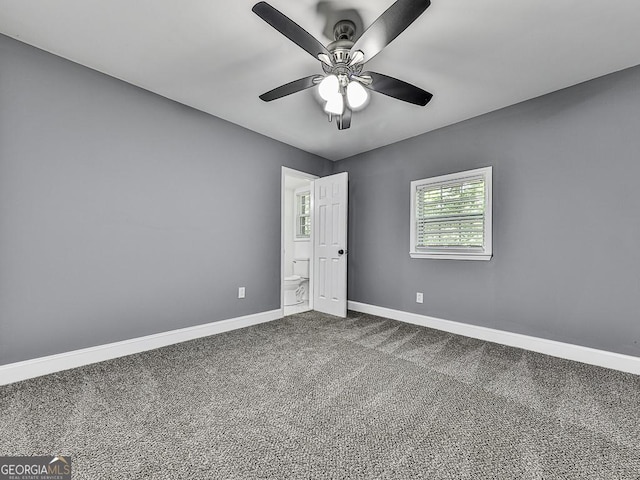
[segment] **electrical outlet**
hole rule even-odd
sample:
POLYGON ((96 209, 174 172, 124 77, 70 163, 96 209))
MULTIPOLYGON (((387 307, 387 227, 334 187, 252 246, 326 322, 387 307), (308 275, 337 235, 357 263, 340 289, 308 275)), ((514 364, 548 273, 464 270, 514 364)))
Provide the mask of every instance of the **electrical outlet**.
POLYGON ((238 290, 238 298, 243 299, 241 298, 245 298, 245 287, 239 287, 238 290))
POLYGON ((417 292, 416 295, 416 303, 423 303, 423 293, 421 292, 417 292))

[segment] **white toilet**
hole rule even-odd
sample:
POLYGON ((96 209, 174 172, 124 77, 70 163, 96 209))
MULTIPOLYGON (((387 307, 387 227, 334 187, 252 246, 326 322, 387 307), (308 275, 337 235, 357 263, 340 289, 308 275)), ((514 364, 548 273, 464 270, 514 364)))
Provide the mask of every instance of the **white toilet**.
POLYGON ((307 297, 307 290, 309 275, 309 258, 298 258, 293 261, 293 275, 284 278, 284 305, 287 306, 296 305, 304 302, 307 297))

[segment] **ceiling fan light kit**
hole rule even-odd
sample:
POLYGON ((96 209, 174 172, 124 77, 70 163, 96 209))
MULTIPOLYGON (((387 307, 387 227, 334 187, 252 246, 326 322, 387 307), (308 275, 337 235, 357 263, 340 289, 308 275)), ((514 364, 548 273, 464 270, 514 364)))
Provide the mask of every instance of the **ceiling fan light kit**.
POLYGON ((352 112, 366 107, 369 98, 368 89, 415 105, 424 106, 431 100, 432 94, 420 88, 398 79, 374 72, 363 72, 364 64, 374 57, 422 14, 430 4, 430 0, 397 0, 381 15, 356 40, 356 26, 351 20, 339 20, 334 27, 334 41, 326 47, 304 29, 266 2, 260 1, 251 10, 277 30, 321 62, 324 75, 314 75, 293 81, 260 95, 261 100, 268 102, 309 88, 317 86, 319 96, 325 101, 324 110, 329 116, 330 121, 335 117, 338 130, 350 128, 352 112))
POLYGON ((340 107, 340 111, 336 111, 334 106, 339 104, 344 106, 344 98, 346 97, 346 102, 351 110, 357 110, 364 106, 368 99, 368 94, 364 87, 357 81, 349 81, 348 75, 338 75, 330 74, 322 79, 318 86, 318 92, 320 97, 327 102, 325 106, 325 112, 337 115, 341 115, 344 108, 340 107))

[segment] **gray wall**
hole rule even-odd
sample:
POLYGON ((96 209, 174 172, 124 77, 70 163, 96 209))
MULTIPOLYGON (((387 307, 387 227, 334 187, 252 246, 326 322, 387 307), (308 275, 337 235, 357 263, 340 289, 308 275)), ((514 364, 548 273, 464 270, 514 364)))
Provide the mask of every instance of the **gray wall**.
POLYGON ((332 163, 189 108, 0 35, 0 365, 56 353, 279 308, 280 304, 280 182, 282 165, 317 174, 329 173, 332 163), (247 287, 247 299, 237 300, 237 286, 247 287))
POLYGON ((638 356, 640 353, 640 66, 573 87, 336 163, 334 171, 347 170, 350 176, 349 249, 349 300, 638 356), (409 181, 489 165, 494 166, 494 257, 490 262, 409 259, 409 181), (415 303, 415 292, 424 292, 424 305, 415 303))
POLYGON ((278 308, 280 300, 280 165, 321 175, 346 170, 350 175, 349 299, 356 301, 640 356, 640 222, 637 180, 640 176, 640 68, 628 70, 333 164, 0 35, 0 365, 7 363, 278 308), (494 258, 489 262, 409 259, 409 181, 487 165, 494 165, 494 258), (247 299, 236 299, 239 285, 247 286, 247 299), (425 304, 415 304, 415 291, 425 292, 425 304))

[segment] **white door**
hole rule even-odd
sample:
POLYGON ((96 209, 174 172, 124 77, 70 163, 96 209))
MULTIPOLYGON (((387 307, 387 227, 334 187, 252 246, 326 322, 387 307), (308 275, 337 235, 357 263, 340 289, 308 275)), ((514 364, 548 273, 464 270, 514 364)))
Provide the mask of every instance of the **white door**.
POLYGON ((348 174, 345 172, 314 180, 314 220, 315 224, 313 264, 314 294, 314 310, 346 318, 347 306, 347 240, 348 174))

